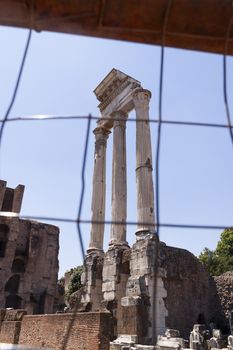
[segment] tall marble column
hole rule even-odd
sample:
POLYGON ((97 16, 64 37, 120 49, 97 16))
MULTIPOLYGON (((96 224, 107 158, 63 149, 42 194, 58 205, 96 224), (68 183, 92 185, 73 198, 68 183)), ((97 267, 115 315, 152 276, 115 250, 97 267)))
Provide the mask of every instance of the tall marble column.
POLYGON ((136 172, 137 194, 137 215, 138 227, 136 235, 140 236, 146 233, 155 231, 154 196, 152 166, 152 158, 151 141, 149 117, 149 103, 151 96, 151 91, 140 88, 133 93, 133 98, 137 121, 136 124, 136 172))
POLYGON ((87 252, 98 251, 103 252, 104 227, 104 223, 100 224, 96 223, 96 221, 105 221, 105 206, 106 184, 106 149, 108 136, 110 133, 110 131, 98 125, 93 132, 95 135, 95 146, 94 165, 93 182, 92 205, 92 221, 89 248, 87 252))
POLYGON ((126 134, 125 136, 126 122, 127 114, 120 111, 115 111, 112 115, 114 119, 113 130, 113 152, 112 175, 112 216, 111 237, 109 245, 111 246, 116 245, 124 246, 128 246, 126 239, 126 226, 127 204, 127 195, 126 162, 126 134), (122 224, 114 224, 114 222, 122 222, 122 224))

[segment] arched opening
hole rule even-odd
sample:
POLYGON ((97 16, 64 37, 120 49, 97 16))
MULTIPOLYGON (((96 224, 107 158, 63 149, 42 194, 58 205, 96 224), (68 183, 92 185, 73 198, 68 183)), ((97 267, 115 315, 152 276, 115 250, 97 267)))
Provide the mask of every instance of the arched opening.
POLYGON ((24 273, 25 271, 25 263, 23 259, 19 258, 15 258, 14 262, 13 260, 12 268, 12 272, 15 273, 24 273))
POLYGON ((10 293, 12 294, 16 294, 18 291, 20 280, 20 275, 14 275, 10 277, 10 278, 5 285, 5 291, 10 293))
POLYGON ((4 224, 0 224, 0 257, 4 257, 5 256, 5 252, 8 239, 9 232, 9 228, 8 226, 4 224))
POLYGON ((9 308, 20 309, 21 307, 22 298, 17 295, 10 295, 6 297, 6 299, 5 308, 9 308))

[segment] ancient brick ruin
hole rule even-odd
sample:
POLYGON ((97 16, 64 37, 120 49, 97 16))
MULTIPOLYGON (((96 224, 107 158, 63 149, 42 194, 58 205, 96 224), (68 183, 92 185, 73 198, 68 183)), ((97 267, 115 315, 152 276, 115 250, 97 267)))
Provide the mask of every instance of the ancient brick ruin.
POLYGON ((59 234, 59 229, 55 226, 28 220, 20 219, 19 215, 23 198, 24 186, 20 185, 15 188, 17 189, 8 188, 5 181, 0 181, 0 209, 1 207, 0 219, 0 308, 4 308, 25 309, 28 314, 33 314, 52 313, 57 287, 58 266, 59 234))

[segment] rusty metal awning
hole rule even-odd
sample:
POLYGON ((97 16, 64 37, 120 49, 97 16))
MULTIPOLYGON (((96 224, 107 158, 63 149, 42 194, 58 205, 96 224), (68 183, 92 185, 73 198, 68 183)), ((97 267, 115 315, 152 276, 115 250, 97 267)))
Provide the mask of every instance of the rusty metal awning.
MULTIPOLYGON (((28 28, 32 27, 38 31, 51 31, 130 41, 134 42, 161 45, 164 19, 169 0, 0 0, 0 24, 4 25, 28 28)), ((166 46, 217 53, 224 53, 226 34, 230 24, 233 11, 232 0, 173 0, 168 17, 165 40, 166 46)), ((229 34, 228 53, 233 55, 233 24, 229 34)))

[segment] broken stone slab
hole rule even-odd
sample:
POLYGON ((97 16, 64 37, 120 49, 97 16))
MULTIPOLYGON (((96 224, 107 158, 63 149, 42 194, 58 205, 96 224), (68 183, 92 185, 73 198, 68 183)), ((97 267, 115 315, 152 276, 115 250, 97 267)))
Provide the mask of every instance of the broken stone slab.
POLYGON ((119 335, 117 339, 112 342, 112 343, 116 344, 127 345, 132 345, 137 343, 138 339, 137 335, 122 334, 120 335, 119 335))
POLYGON ((119 343, 117 344, 113 342, 111 342, 110 345, 110 350, 156 350, 157 348, 156 346, 152 345, 132 344, 134 345, 127 344, 129 345, 124 345, 119 343))
POLYGON ((121 305, 125 307, 137 305, 141 305, 142 303, 142 298, 139 296, 134 296, 130 297, 125 297, 121 298, 121 305))
POLYGON ((4 321, 21 321, 23 318, 27 313, 27 311, 23 309, 18 309, 14 310, 15 309, 11 310, 6 310, 5 317, 4 316, 4 321))
MULTIPOLYGON (((136 350, 155 350, 156 348, 156 346, 152 345, 147 345, 135 344, 134 347, 136 350)), ((132 346, 130 350, 133 350, 132 346)))
POLYGON ((167 330, 166 328, 165 335, 167 338, 180 338, 180 334, 179 330, 173 329, 168 328, 167 330))
POLYGON ((183 340, 182 338, 169 338, 162 336, 158 336, 157 346, 161 349, 165 350, 176 349, 180 349, 184 347, 181 345, 184 345, 183 340))

